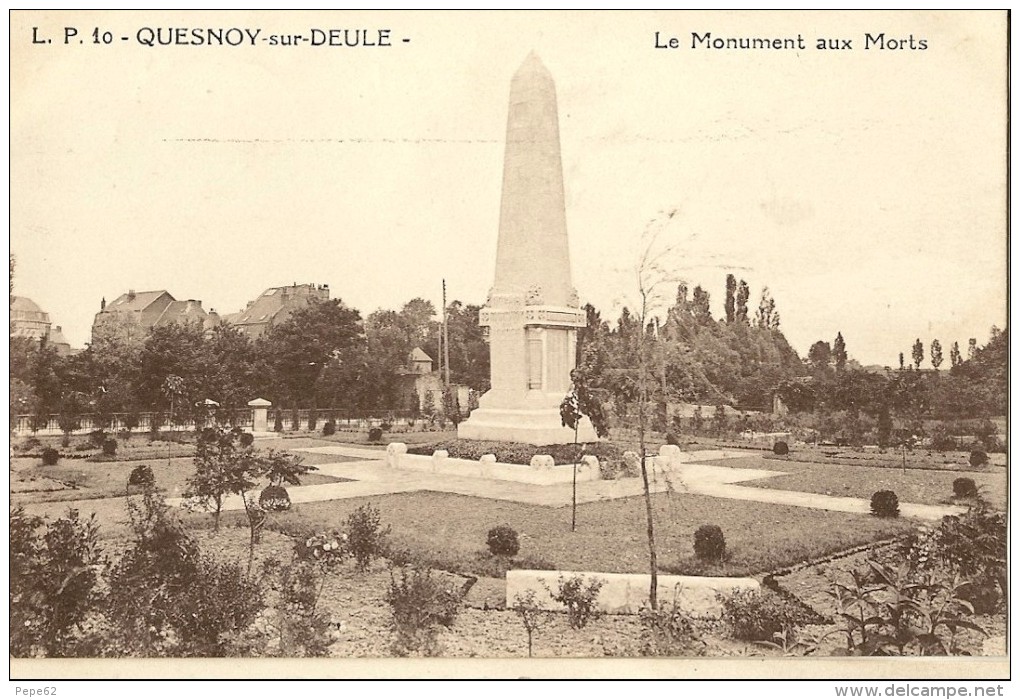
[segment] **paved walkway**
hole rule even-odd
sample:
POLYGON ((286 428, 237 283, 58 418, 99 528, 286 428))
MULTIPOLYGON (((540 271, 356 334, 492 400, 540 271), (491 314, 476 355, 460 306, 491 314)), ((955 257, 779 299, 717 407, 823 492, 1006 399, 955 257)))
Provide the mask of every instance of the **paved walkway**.
MULTIPOLYGON (((383 451, 343 445, 331 445, 311 448, 298 448, 294 451, 325 455, 335 455, 358 460, 317 465, 318 473, 351 480, 329 484, 289 487, 288 492, 293 503, 307 503, 417 491, 434 491, 553 507, 565 506, 571 504, 571 484, 535 485, 479 478, 387 468, 383 451)), ((683 454, 688 460, 680 469, 653 479, 649 486, 653 492, 674 491, 731 499, 855 513, 870 513, 870 502, 864 499, 791 491, 739 486, 739 482, 756 480, 784 474, 784 472, 756 469, 743 469, 706 465, 698 462, 747 456, 741 452, 707 450, 683 454)), ((577 483, 577 501, 583 503, 637 496, 643 492, 640 478, 581 482, 577 483)), ((902 516, 928 520, 940 520, 944 515, 964 513, 964 507, 900 503, 902 516)), ((243 502, 235 496, 224 503, 224 510, 242 510, 243 502)), ((179 505, 181 499, 167 499, 170 504, 179 505)))

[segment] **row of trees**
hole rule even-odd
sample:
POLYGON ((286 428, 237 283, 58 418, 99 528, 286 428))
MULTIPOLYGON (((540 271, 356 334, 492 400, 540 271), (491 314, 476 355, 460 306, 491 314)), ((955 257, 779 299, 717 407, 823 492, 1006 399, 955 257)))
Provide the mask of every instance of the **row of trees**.
MULTIPOLYGON (((141 338, 130 322, 108 324, 84 352, 61 358, 53 348, 11 336, 11 415, 31 413, 38 415, 92 413, 102 415, 164 410, 169 403, 164 384, 168 376, 181 377, 177 415, 185 416, 198 410, 196 405, 209 398, 225 409, 240 408, 259 395, 279 406, 328 407, 360 412, 411 408, 412 399, 401 380, 413 347, 421 347, 435 359, 438 355, 439 326, 432 303, 414 298, 398 311, 378 310, 363 320, 359 312, 338 300, 312 302, 254 342, 233 326, 222 325, 210 332, 186 323, 157 327, 141 338)), ((478 325, 478 307, 454 302, 448 307, 450 380, 484 392, 488 382, 488 351, 478 325)))
POLYGON ((633 414, 641 403, 641 364, 647 376, 648 402, 660 407, 660 414, 667 404, 680 402, 739 405, 749 408, 770 409, 773 389, 780 383, 803 374, 803 364, 778 327, 778 313, 767 289, 763 290, 759 313, 753 321, 747 317, 746 304, 748 285, 742 279, 737 287, 732 274, 727 279, 727 315, 724 319, 714 320, 709 310, 710 294, 698 285, 691 291, 685 282, 677 282, 675 298, 657 316, 624 309, 612 327, 592 305, 586 305, 587 325, 579 334, 578 363, 593 386, 601 391, 618 416, 633 414))

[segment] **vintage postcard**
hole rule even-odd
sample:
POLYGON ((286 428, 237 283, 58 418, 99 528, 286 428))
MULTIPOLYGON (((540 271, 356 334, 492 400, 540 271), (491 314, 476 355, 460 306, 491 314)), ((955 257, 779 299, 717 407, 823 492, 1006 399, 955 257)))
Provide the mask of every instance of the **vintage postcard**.
POLYGON ((10 648, 12 678, 215 677, 624 677, 881 679, 879 695, 935 694, 944 679, 981 680, 969 695, 1008 675, 1008 13, 1004 11, 472 11, 13 11, 10 15, 10 648))

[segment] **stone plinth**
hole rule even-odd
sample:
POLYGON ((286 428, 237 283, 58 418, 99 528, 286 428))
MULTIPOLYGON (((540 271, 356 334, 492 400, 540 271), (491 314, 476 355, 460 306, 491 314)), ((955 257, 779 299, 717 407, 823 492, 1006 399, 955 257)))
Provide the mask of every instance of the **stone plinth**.
POLYGON ((247 403, 247 405, 252 408, 253 416, 253 433, 263 433, 268 431, 268 409, 273 404, 267 400, 261 398, 257 398, 247 403))

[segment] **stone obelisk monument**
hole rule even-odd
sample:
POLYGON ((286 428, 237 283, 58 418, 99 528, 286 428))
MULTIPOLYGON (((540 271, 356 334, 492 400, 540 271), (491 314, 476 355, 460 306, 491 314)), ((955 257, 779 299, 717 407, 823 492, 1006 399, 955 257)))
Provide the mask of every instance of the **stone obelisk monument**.
MULTIPOLYGON (((570 373, 575 364, 576 328, 586 325, 571 278, 555 86, 551 74, 533 52, 527 58, 512 78, 506 140, 501 207, 494 283, 480 317, 480 324, 489 328, 491 389, 480 398, 479 406, 458 429, 459 438, 483 440, 506 440, 541 445, 573 442, 574 431, 563 427, 558 408, 570 386, 570 373)), ((577 435, 580 441, 597 440, 590 422, 584 419, 577 435)))

